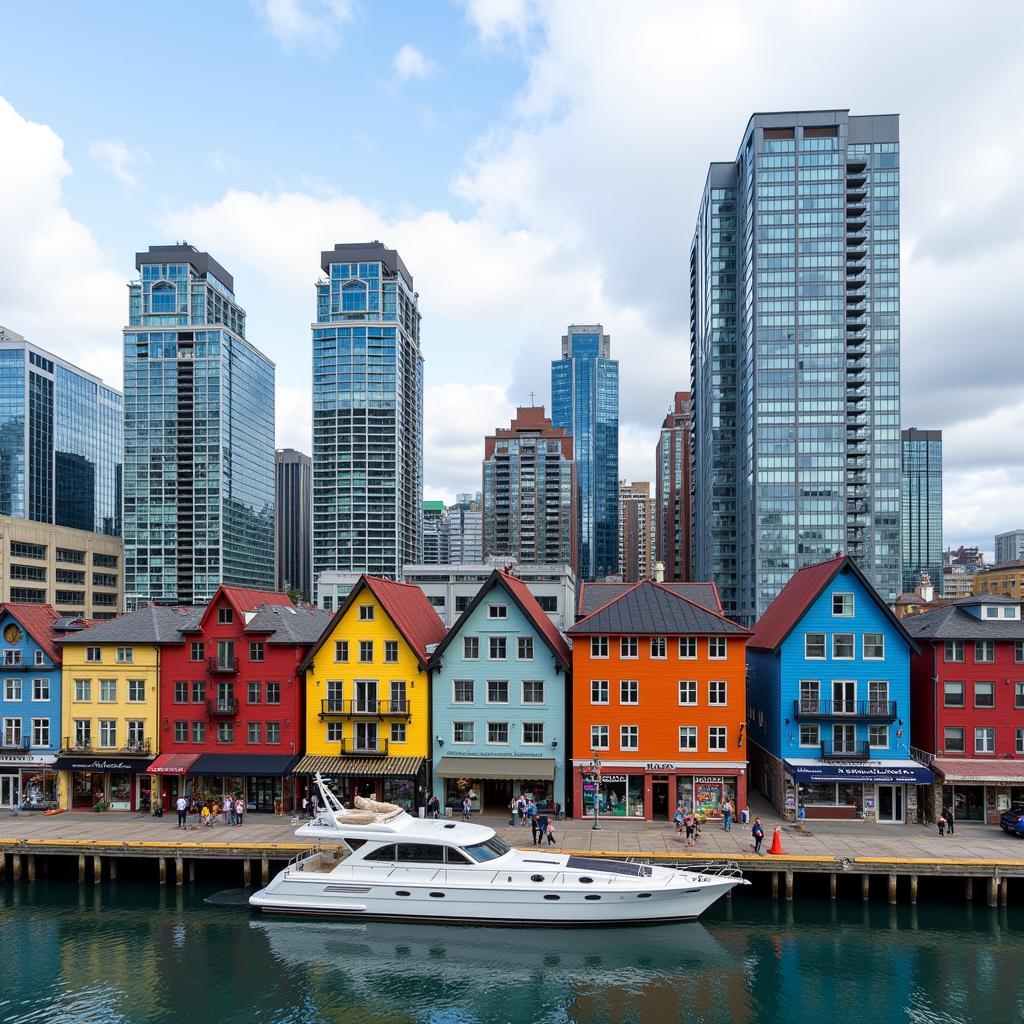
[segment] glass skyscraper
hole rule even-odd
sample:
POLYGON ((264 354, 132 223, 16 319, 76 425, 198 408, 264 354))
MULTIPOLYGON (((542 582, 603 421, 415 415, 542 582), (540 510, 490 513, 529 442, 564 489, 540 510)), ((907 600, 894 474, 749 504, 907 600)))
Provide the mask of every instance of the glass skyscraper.
POLYGON ((21 335, 0 326, 0 514, 113 536, 121 534, 122 436, 122 395, 93 376, 25 340, 21 335))
POLYGON ((853 557, 885 599, 901 591, 900 535, 899 302, 899 116, 850 116, 846 109, 753 115, 734 161, 710 165, 691 250, 691 389, 694 401, 695 578, 716 580, 727 615, 747 624, 754 622, 798 568, 844 551, 853 557))
POLYGON ((317 310, 313 333, 313 582, 324 571, 368 573, 401 580, 402 565, 422 562, 423 432, 423 359, 419 345, 420 317, 413 279, 398 252, 378 242, 341 244, 321 254, 321 265, 326 277, 316 284, 317 310))
POLYGON ((942 593, 943 565, 942 466, 942 430, 924 430, 909 428, 901 432, 902 456, 902 586, 905 593, 917 590, 922 572, 927 572, 936 593, 942 593))
POLYGON ((573 437, 577 495, 578 579, 592 582, 617 573, 619 566, 618 458, 619 382, 618 361, 610 358, 610 336, 598 325, 571 325, 561 340, 562 358, 551 363, 552 425, 573 437))
POLYGON ((208 254, 186 243, 154 247, 135 256, 140 279, 129 285, 129 326, 124 329, 125 415, 124 523, 126 604, 131 608, 145 601, 188 604, 209 600, 220 583, 273 590, 275 581, 274 524, 275 519, 274 364, 245 339, 245 311, 235 302, 233 277, 208 254))

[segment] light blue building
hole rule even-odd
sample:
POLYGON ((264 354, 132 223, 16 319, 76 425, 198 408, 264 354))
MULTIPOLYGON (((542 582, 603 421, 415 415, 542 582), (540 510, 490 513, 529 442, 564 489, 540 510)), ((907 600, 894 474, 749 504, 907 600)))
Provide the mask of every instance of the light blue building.
POLYGON ((619 406, 619 362, 610 358, 610 336, 598 325, 571 325, 561 340, 562 357, 551 364, 551 394, 552 426, 563 429, 573 438, 577 494, 578 577, 580 581, 594 581, 619 572, 618 443, 619 406))
POLYGON ((763 614, 747 647, 748 746, 752 781, 790 821, 801 813, 810 818, 859 818, 894 824, 917 820, 917 785, 931 783, 931 772, 910 758, 910 655, 916 644, 852 559, 843 555, 799 570, 763 614))
POLYGON ((272 591, 275 584, 274 510, 275 506, 274 364, 245 339, 246 313, 235 301, 233 277, 209 255, 183 242, 135 254, 140 278, 129 286, 129 326, 124 329, 125 417, 124 517, 126 603, 129 609, 146 600, 187 605, 210 600, 221 583, 272 591))
POLYGON ((519 793, 530 794, 544 811, 565 805, 567 756, 569 751, 567 714, 570 691, 571 655, 569 645, 522 581, 495 569, 431 658, 433 790, 444 805, 460 807, 467 792, 472 797, 474 810, 504 810, 519 793))

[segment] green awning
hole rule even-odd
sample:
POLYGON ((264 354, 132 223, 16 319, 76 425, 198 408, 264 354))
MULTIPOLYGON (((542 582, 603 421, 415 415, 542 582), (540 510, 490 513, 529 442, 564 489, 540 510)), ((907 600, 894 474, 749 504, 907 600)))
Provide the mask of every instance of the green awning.
POLYGON ((555 775, 555 760, 543 758, 442 757, 434 773, 440 777, 453 778, 523 780, 553 781, 555 775))

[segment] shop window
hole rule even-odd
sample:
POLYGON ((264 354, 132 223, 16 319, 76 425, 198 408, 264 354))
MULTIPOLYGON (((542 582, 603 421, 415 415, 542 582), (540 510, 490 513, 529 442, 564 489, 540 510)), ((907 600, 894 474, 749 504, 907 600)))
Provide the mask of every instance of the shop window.
MULTIPOLYGON (((602 815, 620 817, 643 817, 643 793, 644 779, 642 775, 603 775, 597 794, 598 812, 602 815)), ((587 783, 584 787, 584 815, 593 814, 596 785, 587 783)))
POLYGON ((946 681, 943 685, 943 707, 964 707, 965 701, 965 683, 957 681, 946 681))
POLYGON ((591 680, 591 704, 609 704, 609 680, 591 680))
POLYGON ((697 657, 697 637, 680 637, 678 643, 678 657, 681 659, 691 660, 697 657))
POLYGON ((807 633, 804 638, 805 654, 805 659, 814 660, 822 660, 826 658, 826 638, 824 633, 807 633))
POLYGON ((679 705, 696 705, 698 701, 697 694, 697 680, 680 680, 678 683, 679 705))

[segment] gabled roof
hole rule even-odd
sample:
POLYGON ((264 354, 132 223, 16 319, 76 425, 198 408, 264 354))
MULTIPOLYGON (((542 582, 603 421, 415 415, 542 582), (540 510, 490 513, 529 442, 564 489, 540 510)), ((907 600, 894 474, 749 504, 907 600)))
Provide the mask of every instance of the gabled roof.
POLYGON ((746 635, 750 632, 736 623, 682 595, 668 585, 647 580, 630 586, 628 590, 599 608, 567 630, 568 635, 619 634, 657 635, 724 634, 746 635))
POLYGON ((527 585, 521 580, 496 568, 481 587, 471 602, 434 651, 431 660, 431 667, 438 665, 443 654, 463 625, 485 598, 488 593, 497 586, 505 590, 519 609, 532 624, 563 669, 567 672, 571 666, 571 650, 564 637, 541 607, 527 585))
POLYGON ((419 660, 421 667, 426 668, 432 649, 444 639, 446 630, 443 623, 421 589, 415 585, 400 583, 364 574, 359 579, 346 599, 331 619, 318 640, 309 651, 300 666, 301 670, 309 669, 315 656, 333 633, 349 609, 364 589, 370 590, 419 660))
MULTIPOLYGON (((629 591, 635 584, 625 583, 585 582, 581 583, 577 601, 576 616, 581 619, 629 591)), ((718 614, 722 614, 722 607, 716 585, 712 582, 659 583, 660 586, 718 614)))
POLYGON ((150 605, 60 638, 56 642, 64 644, 136 643, 151 644, 175 643, 181 641, 181 632, 195 626, 204 610, 204 608, 156 605, 150 605))
POLYGON ((904 625, 911 636, 923 641, 952 639, 971 640, 1024 640, 1024 619, 981 619, 965 609, 982 604, 1021 604, 1021 601, 982 601, 978 599, 985 595, 975 595, 936 609, 927 611, 903 620, 904 625))
POLYGON ((55 643, 55 628, 61 616, 49 605, 38 605, 5 603, 0 605, 0 619, 6 614, 11 615, 52 661, 59 665, 61 661, 61 654, 55 643))
POLYGON ((861 571, 854 560, 844 554, 797 570, 757 622, 747 649, 776 651, 813 603, 839 572, 851 571, 894 626, 914 650, 919 649, 903 623, 896 616, 861 571))
POLYGON ((331 614, 323 609, 299 607, 276 604, 265 604, 257 610, 245 628, 246 633, 269 634, 267 642, 271 644, 294 645, 314 644, 327 628, 331 620, 331 614))
POLYGON ((199 631, 204 627, 214 605, 222 595, 244 622, 246 615, 254 612, 264 605, 294 606, 287 594, 275 591, 242 588, 221 584, 193 626, 199 631))

